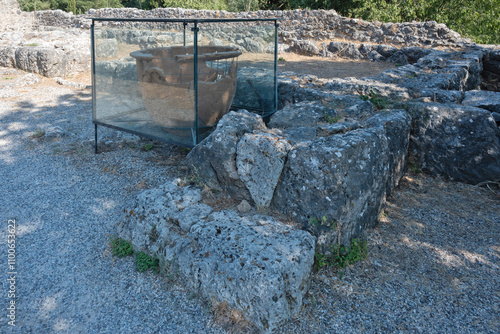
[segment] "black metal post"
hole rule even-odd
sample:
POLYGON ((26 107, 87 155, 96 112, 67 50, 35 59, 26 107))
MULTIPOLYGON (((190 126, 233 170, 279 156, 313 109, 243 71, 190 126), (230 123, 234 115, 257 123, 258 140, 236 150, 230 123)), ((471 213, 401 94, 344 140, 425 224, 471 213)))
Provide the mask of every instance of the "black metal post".
POLYGON ((194 125, 193 142, 193 146, 196 146, 198 143, 198 33, 199 29, 196 20, 192 29, 194 33, 194 45, 193 49, 194 57, 194 93, 195 114, 194 125))
POLYGON ((273 113, 277 112, 278 106, 278 86, 277 82, 278 70, 278 30, 279 24, 276 20, 275 23, 275 43, 274 64, 274 108, 273 113))
POLYGON ((183 22, 183 46, 186 46, 186 28, 188 24, 187 22, 183 22))
POLYGON ((98 153, 97 132, 97 124, 95 123, 96 117, 96 86, 95 63, 95 37, 94 20, 92 20, 91 29, 91 71, 92 93, 92 117, 94 122, 95 128, 95 135, 94 137, 95 141, 94 145, 95 153, 96 155, 98 153))
POLYGON ((94 124, 95 128, 94 144, 95 154, 98 154, 98 141, 97 137, 98 139, 97 130, 97 124, 94 124))

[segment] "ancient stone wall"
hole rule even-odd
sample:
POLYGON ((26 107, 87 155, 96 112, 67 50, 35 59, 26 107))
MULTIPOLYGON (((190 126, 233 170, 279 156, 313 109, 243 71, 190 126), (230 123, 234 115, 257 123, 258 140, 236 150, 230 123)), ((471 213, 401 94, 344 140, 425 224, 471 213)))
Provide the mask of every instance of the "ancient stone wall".
POLYGON ((235 13, 224 11, 194 10, 175 8, 163 8, 147 11, 130 8, 90 10, 84 14, 75 16, 61 11, 44 11, 37 14, 36 22, 37 26, 55 26, 89 28, 91 17, 132 18, 268 18, 281 18, 279 33, 282 42, 291 45, 297 40, 311 40, 319 44, 328 43, 332 40, 347 40, 361 43, 388 44, 403 46, 421 46, 425 47, 448 46, 460 46, 471 42, 467 39, 461 38, 459 34, 443 25, 433 21, 429 22, 394 23, 369 22, 365 20, 342 17, 332 10, 259 11, 235 13))
POLYGON ((5 31, 21 31, 31 29, 33 24, 33 14, 24 12, 21 11, 17 0, 0 0, 0 32, 5 31))

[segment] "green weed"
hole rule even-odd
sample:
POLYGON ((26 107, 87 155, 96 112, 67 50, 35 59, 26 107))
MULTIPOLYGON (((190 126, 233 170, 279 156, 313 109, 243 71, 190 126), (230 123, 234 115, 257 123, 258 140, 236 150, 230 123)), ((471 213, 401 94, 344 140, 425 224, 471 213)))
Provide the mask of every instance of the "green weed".
POLYGON ((112 254, 115 256, 120 257, 124 257, 129 256, 133 254, 133 248, 132 244, 128 241, 124 240, 120 238, 112 238, 111 240, 112 254))
POLYGON ((331 227, 335 226, 338 227, 338 223, 334 220, 329 221, 326 216, 321 217, 323 218, 318 218, 314 217, 310 218, 310 224, 316 226, 324 226, 331 227))
POLYGON ((149 144, 145 144, 142 146, 142 150, 147 151, 149 151, 153 149, 154 148, 154 144, 148 143, 149 144))
POLYGON ((325 113, 324 112, 323 117, 327 123, 332 124, 336 123, 342 119, 342 117, 341 115, 333 116, 328 115, 330 114, 325 113))
POLYGON ((324 267, 328 267, 332 266, 340 269, 358 262, 367 258, 367 246, 366 242, 355 238, 351 240, 351 247, 346 247, 342 245, 337 245, 335 244, 331 246, 331 255, 328 256, 324 254, 319 253, 315 253, 314 269, 318 270, 324 267))
POLYGON ((136 253, 135 254, 135 258, 136 270, 140 272, 144 272, 151 269, 152 270, 156 273, 159 273, 159 259, 153 257, 143 252, 138 252, 136 253))
POLYGON ((415 163, 410 161, 408 163, 408 167, 413 174, 421 174, 423 173, 422 169, 415 163))
POLYGON ((351 248, 347 248, 344 246, 332 246, 332 253, 333 255, 332 260, 334 265, 339 268, 344 268, 348 265, 351 265, 355 263, 365 259, 367 256, 367 246, 365 241, 360 241, 357 239, 351 239, 351 248))
POLYGON ((385 108, 389 105, 389 101, 387 98, 376 93, 371 89, 370 88, 370 92, 366 95, 361 95, 360 98, 365 101, 370 101, 374 106, 376 111, 377 110, 383 109, 385 108))
POLYGON ((279 57, 278 60, 278 62, 286 62, 286 59, 283 57, 279 57))

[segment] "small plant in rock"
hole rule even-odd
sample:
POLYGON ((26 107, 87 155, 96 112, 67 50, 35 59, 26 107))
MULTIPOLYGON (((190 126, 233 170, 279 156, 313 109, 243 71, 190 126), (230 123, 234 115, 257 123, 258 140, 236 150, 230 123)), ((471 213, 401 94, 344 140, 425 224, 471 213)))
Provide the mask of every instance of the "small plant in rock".
POLYGON ((286 62, 286 59, 283 57, 279 57, 278 60, 278 62, 286 62))
POLYGON ((149 270, 153 270, 155 273, 159 273, 159 259, 155 258, 150 255, 143 252, 138 252, 135 254, 135 258, 136 270, 140 272, 144 272, 149 270))
POLYGON ((321 217, 323 218, 318 218, 314 217, 310 218, 310 224, 314 226, 319 226, 334 227, 334 226, 338 227, 338 223, 334 220, 327 220, 329 219, 325 216, 321 217))
POLYGON ((351 248, 347 248, 344 246, 332 245, 332 252, 333 256, 332 258, 332 262, 336 267, 340 268, 344 268, 348 265, 351 265, 362 260, 366 259, 367 255, 367 245, 365 241, 361 241, 357 239, 351 239, 351 248))
POLYGON ((133 248, 132 244, 128 241, 124 240, 120 238, 112 238, 111 241, 112 254, 115 256, 120 257, 124 257, 129 256, 133 254, 133 248))
POLYGON ((203 188, 205 185, 203 181, 199 175, 193 173, 183 178, 180 184, 181 187, 188 186, 197 186, 201 188, 203 188))
POLYGON ((376 110, 378 110, 386 108, 389 104, 389 100, 385 97, 381 96, 382 95, 375 93, 371 88, 370 91, 367 95, 361 95, 360 98, 365 101, 370 101, 374 106, 376 110))
POLYGON ((2 79, 7 80, 12 80, 15 78, 11 77, 5 77, 2 79))
POLYGON ((324 267, 328 266, 329 262, 328 257, 324 254, 317 252, 314 255, 314 268, 317 270, 319 270, 324 267))
POLYGON ((318 270, 324 267, 328 267, 332 266, 340 269, 358 262, 367 258, 367 246, 366 242, 355 238, 351 240, 351 247, 346 247, 342 245, 334 244, 331 247, 331 255, 329 256, 325 254, 315 253, 314 269, 318 270))
POLYGON ((36 43, 28 43, 30 44, 26 44, 26 46, 30 46, 35 47, 39 45, 36 43))
POLYGON ((323 117, 327 123, 332 124, 336 123, 342 119, 342 115, 332 116, 325 112, 323 115, 323 117))
POLYGON ((147 151, 149 151, 153 149, 154 148, 154 144, 150 143, 146 144, 145 143, 142 147, 142 150, 147 151))
POLYGON ((408 163, 408 167, 413 174, 422 174, 423 172, 421 168, 414 162, 409 161, 408 163))

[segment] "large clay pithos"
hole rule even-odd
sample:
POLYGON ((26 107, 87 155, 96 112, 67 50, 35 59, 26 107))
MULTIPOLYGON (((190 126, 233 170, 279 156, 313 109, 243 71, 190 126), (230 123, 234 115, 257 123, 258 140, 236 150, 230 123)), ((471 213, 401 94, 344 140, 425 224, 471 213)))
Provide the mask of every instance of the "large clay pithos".
MULTIPOLYGON (((154 48, 132 52, 130 55, 136 59, 139 82, 144 103, 149 114, 157 124, 170 128, 193 128, 195 119, 194 76, 194 57, 193 47, 175 46, 169 47, 154 48)), ((220 46, 198 46, 198 127, 214 126, 223 115, 228 112, 233 100, 236 88, 237 74, 237 57, 242 54, 233 48, 220 46)))

